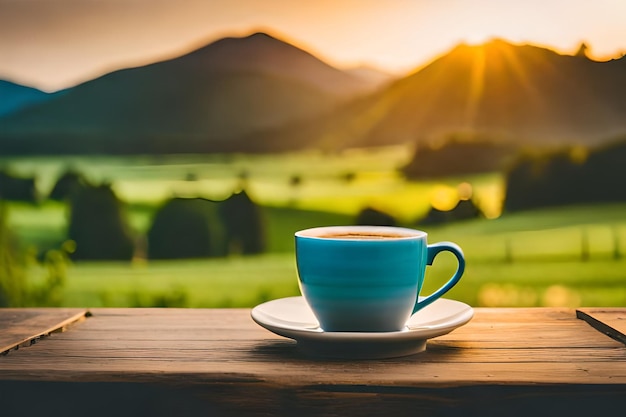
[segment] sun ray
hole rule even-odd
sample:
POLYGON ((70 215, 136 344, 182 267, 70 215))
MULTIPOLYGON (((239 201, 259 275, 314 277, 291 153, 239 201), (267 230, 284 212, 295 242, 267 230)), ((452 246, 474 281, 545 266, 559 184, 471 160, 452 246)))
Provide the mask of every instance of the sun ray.
POLYGON ((512 72, 526 92, 527 97, 531 100, 533 106, 540 107, 544 105, 541 93, 533 83, 529 75, 529 71, 524 66, 517 55, 513 53, 513 50, 505 45, 497 44, 496 46, 505 58, 505 60, 512 72))
POLYGON ((414 75, 422 78, 423 82, 420 91, 413 89, 401 89, 402 93, 421 98, 413 109, 394 109, 400 112, 412 111, 412 121, 417 130, 427 121, 440 126, 439 131, 433 129, 423 138, 433 143, 440 139, 440 134, 456 129, 466 130, 467 125, 465 103, 467 97, 466 88, 470 75, 469 67, 472 57, 472 47, 465 45, 461 45, 452 53, 442 57, 414 75), (443 108, 449 109, 445 118, 438 109, 443 108), (436 85, 440 88, 431 88, 436 85))
POLYGON ((467 124, 473 128, 475 125, 475 121, 478 107, 483 95, 485 80, 485 71, 486 59, 484 46, 478 46, 474 48, 475 52, 472 63, 466 107, 465 119, 467 124))

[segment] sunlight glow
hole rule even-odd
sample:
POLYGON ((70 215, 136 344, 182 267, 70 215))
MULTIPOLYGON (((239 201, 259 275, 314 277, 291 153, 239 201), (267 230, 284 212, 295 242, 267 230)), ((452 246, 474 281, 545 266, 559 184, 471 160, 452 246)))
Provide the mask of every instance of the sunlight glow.
POLYGON ((481 46, 476 48, 476 52, 473 60, 471 73, 469 95, 467 100, 466 115, 466 120, 469 125, 473 126, 475 121, 476 114, 478 106, 482 97, 485 79, 485 63, 486 59, 485 54, 485 48, 481 46))
POLYGON ((465 201, 470 200, 472 197, 473 193, 473 189, 472 185, 468 182, 462 182, 457 186, 458 196, 460 200, 465 201))
POLYGON ((497 307, 517 305, 524 305, 531 306, 537 304, 539 297, 538 291, 533 288, 513 284, 487 283, 482 285, 478 293, 478 298, 480 305, 488 307, 497 307))
POLYGON ((308 2, 284 0, 185 0, 79 1, 73 0, 25 1, 1 1, 0 26, 0 78, 9 79, 50 91, 68 87, 111 71, 174 57, 225 36, 245 36, 253 31, 268 30, 340 68, 366 64, 400 75, 416 70, 462 42, 471 45, 481 44, 494 36, 514 41, 546 46, 563 53, 572 53, 582 40, 590 45, 593 58, 604 60, 620 56, 625 52, 626 27, 623 23, 626 2, 617 0, 535 2, 479 0, 415 1, 344 0, 308 2))
POLYGON ((512 50, 507 47, 503 47, 500 43, 500 51, 505 55, 506 62, 525 90, 529 98, 533 101, 535 105, 540 106, 542 102, 540 93, 530 80, 528 70, 524 68, 519 59, 518 56, 514 55, 512 50))
POLYGON ((443 211, 448 211, 453 209, 457 205, 459 201, 458 192, 456 188, 445 185, 436 185, 431 194, 431 204, 433 208, 443 211))
POLYGON ((581 298, 579 292, 573 289, 560 285, 552 285, 546 289, 543 295, 543 305, 551 307, 568 307, 573 308, 581 306, 581 298))

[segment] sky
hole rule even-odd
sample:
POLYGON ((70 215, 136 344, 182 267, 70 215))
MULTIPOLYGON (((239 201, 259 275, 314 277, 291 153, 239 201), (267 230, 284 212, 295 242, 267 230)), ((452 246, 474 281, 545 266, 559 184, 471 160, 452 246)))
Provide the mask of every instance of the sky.
POLYGON ((573 54, 583 40, 589 47, 589 54, 593 59, 604 60, 622 56, 626 51, 626 0, 306 0, 0 0, 0 78, 50 91, 68 87, 117 69, 136 66, 180 55, 225 36, 243 36, 258 31, 266 31, 312 53, 332 65, 342 68, 367 65, 398 75, 411 72, 450 50, 460 42, 476 44, 497 37, 516 43, 527 43, 551 48, 559 52, 573 54))

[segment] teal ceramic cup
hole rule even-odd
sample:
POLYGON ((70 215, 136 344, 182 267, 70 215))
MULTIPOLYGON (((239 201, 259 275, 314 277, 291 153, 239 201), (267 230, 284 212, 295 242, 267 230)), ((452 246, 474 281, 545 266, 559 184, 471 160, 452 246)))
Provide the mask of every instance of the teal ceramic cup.
POLYGON ((300 231, 295 233, 296 259, 300 290, 324 331, 333 332, 386 332, 402 330, 412 314, 435 301, 456 285, 464 272, 465 264, 463 252, 459 246, 450 242, 442 242, 428 245, 426 232, 404 228, 368 226, 334 226, 314 228, 300 231), (458 261, 458 268, 452 277, 439 289, 427 297, 418 297, 424 282, 426 266, 432 264, 436 255, 443 251, 448 251, 455 255, 458 261))

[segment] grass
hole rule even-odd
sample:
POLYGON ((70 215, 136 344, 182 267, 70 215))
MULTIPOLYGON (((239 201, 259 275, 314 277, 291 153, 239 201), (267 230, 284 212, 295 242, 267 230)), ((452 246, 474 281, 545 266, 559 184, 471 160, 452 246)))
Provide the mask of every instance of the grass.
POLYGON ((209 260, 196 260, 172 262, 168 261, 129 264, 119 263, 90 263, 75 265, 70 268, 67 282, 64 291, 64 306, 135 306, 234 307, 249 307, 266 300, 300 294, 294 273, 295 265, 292 256, 285 254, 262 255, 264 256, 243 257, 209 260))
MULTIPOLYGON (((299 294, 293 255, 285 253, 211 260, 167 261, 128 264, 124 263, 86 263, 74 264, 69 268, 66 285, 63 289, 63 306, 95 307, 112 306, 250 307, 267 300, 299 294)), ((463 279, 446 297, 457 299, 475 306, 626 306, 626 290, 625 283, 626 260, 565 261, 561 262, 529 261, 511 264, 500 262, 477 262, 470 258, 463 279)), ((430 293, 444 282, 454 272, 454 261, 443 253, 427 271, 423 294, 430 293)))
MULTIPOLYGON (((459 243, 464 249, 467 260, 466 272, 460 283, 447 296, 477 306, 626 306, 626 204, 568 207, 533 211, 506 216, 496 220, 473 220, 444 226, 427 228, 430 242, 449 240, 459 243)), ((293 232, 311 226, 349 223, 351 218, 341 214, 268 207, 266 211, 271 252, 260 256, 197 260, 120 263, 95 263, 83 262, 70 265, 62 299, 64 306, 176 306, 199 307, 251 307, 266 300, 299 294, 293 252, 293 232)), ((450 277, 456 266, 452 255, 442 253, 427 271, 424 293, 430 293, 450 277)))
MULTIPOLYGON (((406 181, 395 170, 407 161, 406 150, 388 149, 381 152, 353 151, 340 155, 308 154, 251 156, 241 155, 223 156, 27 158, 8 161, 19 174, 26 175, 37 171, 41 176, 40 186, 44 194, 52 185, 52 179, 66 166, 73 166, 94 180, 111 180, 119 196, 128 203, 128 218, 136 233, 145 233, 159 204, 170 195, 200 195, 210 198, 224 198, 237 184, 239 174, 247 172, 248 192, 263 206, 267 225, 268 253, 263 256, 165 262, 105 263, 76 263, 69 266, 61 300, 64 306, 131 306, 174 305, 194 307, 250 307, 264 300, 298 294, 293 255, 293 232, 318 225, 350 224, 361 207, 372 206, 393 213, 405 226, 423 228, 417 220, 435 201, 445 205, 459 183, 469 181, 482 207, 493 217, 497 217, 504 190, 502 176, 497 174, 423 182, 406 181), (302 182, 296 188, 288 182, 292 175, 301 176, 302 182), (189 173, 198 180, 188 182, 189 173)), ((555 208, 505 214, 494 220, 473 220, 435 227, 426 226, 430 242, 450 240, 464 247, 468 265, 466 275, 448 295, 476 306, 524 306, 553 305, 626 306, 626 204, 601 204, 596 205, 555 208)), ((46 202, 39 205, 10 203, 8 222, 25 248, 40 252, 59 247, 65 238, 67 210, 63 203, 46 202)), ((430 292, 453 273, 454 260, 444 252, 428 271, 424 292, 430 292)), ((36 282, 45 272, 33 265, 30 278, 36 282)))

